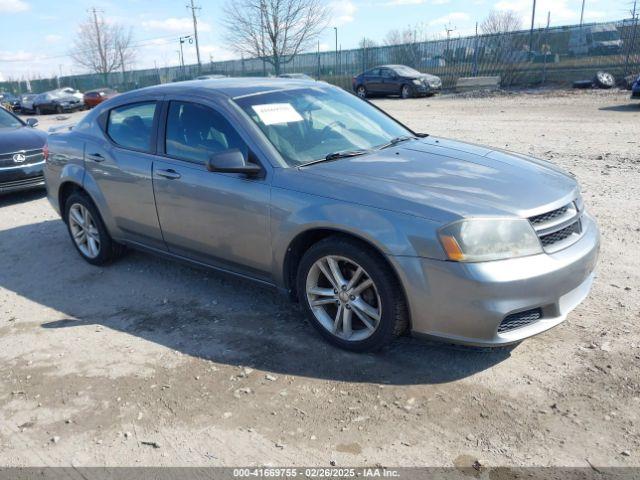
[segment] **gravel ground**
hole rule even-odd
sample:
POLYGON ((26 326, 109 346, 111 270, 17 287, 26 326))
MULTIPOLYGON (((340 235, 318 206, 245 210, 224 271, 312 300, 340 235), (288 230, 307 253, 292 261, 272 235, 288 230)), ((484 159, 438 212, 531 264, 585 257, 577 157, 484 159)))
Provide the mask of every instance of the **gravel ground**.
MULTIPOLYGON (((247 282, 135 252, 108 268, 95 268, 82 261, 72 247, 63 225, 40 192, 0 198, 0 464, 17 466, 50 465, 301 465, 470 466, 476 459, 484 465, 640 466, 640 222, 640 103, 630 104, 628 93, 587 91, 451 96, 410 100, 375 100, 376 104, 419 131, 510 149, 549 159, 577 175, 587 204, 601 226, 603 242, 596 283, 589 298, 559 327, 510 349, 472 349, 403 338, 379 355, 354 355, 327 346, 304 320, 300 311, 275 293, 247 282)), ((49 115, 41 126, 65 123, 49 115)))

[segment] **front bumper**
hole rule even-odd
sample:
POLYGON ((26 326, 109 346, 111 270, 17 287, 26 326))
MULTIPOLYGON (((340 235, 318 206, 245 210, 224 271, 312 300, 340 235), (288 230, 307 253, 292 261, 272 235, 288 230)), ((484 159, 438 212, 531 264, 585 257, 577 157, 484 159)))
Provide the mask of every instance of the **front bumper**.
POLYGON ((45 184, 43 174, 44 161, 36 163, 18 167, 0 168, 0 193, 6 193, 37 188, 43 188, 45 184))
POLYGON ((565 320, 567 315, 586 297, 592 284, 599 248, 599 233, 596 224, 588 214, 583 214, 584 234, 575 244, 555 253, 490 262, 472 263, 462 263, 412 257, 389 257, 400 276, 406 292, 410 310, 413 334, 425 336, 451 342, 479 346, 500 346, 515 343, 553 327, 565 320), (515 313, 529 311, 537 308, 542 315, 540 319, 519 328, 501 332, 497 331, 504 318, 515 313))
POLYGON ((441 85, 436 85, 432 86, 428 84, 424 84, 418 85, 414 84, 414 87, 417 94, 422 95, 426 95, 435 94, 440 92, 442 87, 441 85))

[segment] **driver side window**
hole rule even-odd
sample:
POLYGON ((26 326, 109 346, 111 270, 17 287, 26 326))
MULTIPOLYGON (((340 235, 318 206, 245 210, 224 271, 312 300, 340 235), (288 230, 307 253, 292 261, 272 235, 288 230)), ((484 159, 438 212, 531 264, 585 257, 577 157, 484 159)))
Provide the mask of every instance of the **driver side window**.
POLYGON ((190 102, 172 101, 169 106, 166 125, 165 142, 165 151, 168 156, 201 164, 205 163, 211 155, 235 148, 241 150, 246 160, 248 151, 247 146, 229 122, 217 112, 206 106, 190 102))

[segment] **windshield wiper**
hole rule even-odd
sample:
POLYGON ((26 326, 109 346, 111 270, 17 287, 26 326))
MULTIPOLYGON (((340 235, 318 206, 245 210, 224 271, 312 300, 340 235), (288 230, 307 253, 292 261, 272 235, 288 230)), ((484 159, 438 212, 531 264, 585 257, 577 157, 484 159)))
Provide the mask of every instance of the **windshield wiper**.
POLYGON ((378 147, 378 150, 384 149, 395 145, 402 142, 418 138, 417 136, 412 135, 408 135, 406 136, 402 136, 396 137, 390 140, 389 142, 382 145, 378 147))
POLYGON ((314 164, 319 163, 336 160, 338 159, 358 156, 366 154, 371 152, 368 150, 344 150, 342 151, 334 152, 327 154, 324 158, 310 161, 299 165, 299 167, 302 167, 314 164))

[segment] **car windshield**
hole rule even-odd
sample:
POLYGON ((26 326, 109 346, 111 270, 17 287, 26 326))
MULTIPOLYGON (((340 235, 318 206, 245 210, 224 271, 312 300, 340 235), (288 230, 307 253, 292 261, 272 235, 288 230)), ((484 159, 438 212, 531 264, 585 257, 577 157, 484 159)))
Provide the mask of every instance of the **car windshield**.
POLYGON ((290 166, 295 166, 314 161, 324 159, 330 154, 347 151, 365 151, 385 145, 395 138, 413 135, 410 131, 369 104, 353 95, 337 89, 305 88, 252 95, 234 100, 259 127, 290 166))
POLYGON ((15 117, 0 107, 0 128, 16 128, 24 125, 15 117))
POLYGON ((421 73, 414 69, 406 66, 397 66, 393 67, 393 69, 398 75, 405 76, 417 76, 422 75, 421 73))

